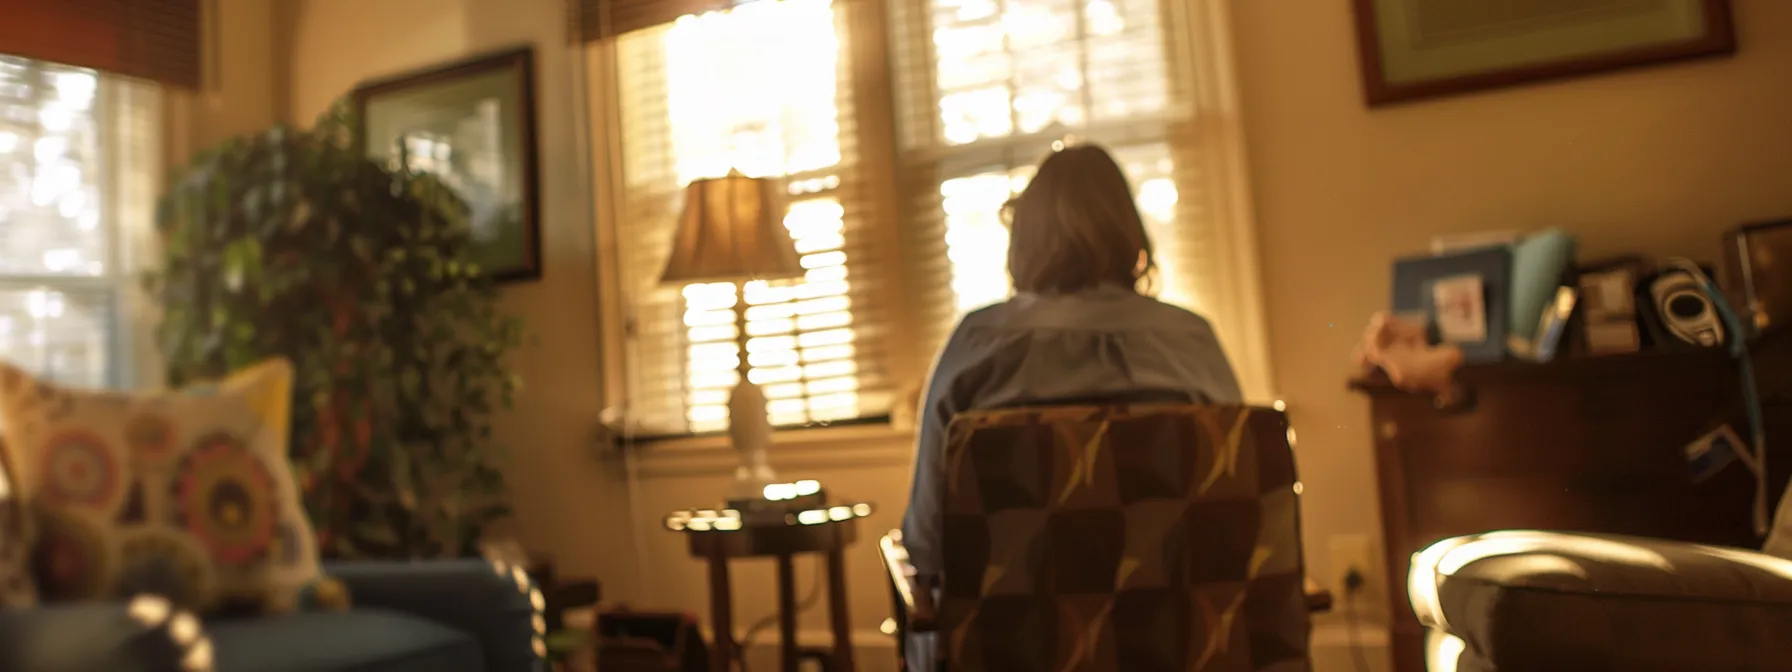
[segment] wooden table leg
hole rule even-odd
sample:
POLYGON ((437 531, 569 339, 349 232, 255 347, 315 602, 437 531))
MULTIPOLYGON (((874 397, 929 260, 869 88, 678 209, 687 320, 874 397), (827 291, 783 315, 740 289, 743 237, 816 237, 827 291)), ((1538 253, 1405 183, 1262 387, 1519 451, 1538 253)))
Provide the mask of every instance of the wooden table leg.
POLYGON ((850 624, 844 563, 844 549, 837 547, 827 552, 827 575, 829 588, 830 623, 834 642, 834 666, 829 672, 854 672, 855 670, 850 624))
POLYGON ((713 642, 711 668, 713 672, 730 672, 734 657, 734 645, 732 625, 731 589, 726 555, 715 551, 708 559, 713 642))
POLYGON ((797 623, 797 605, 793 557, 788 554, 777 555, 778 604, 778 614, 781 643, 781 669, 785 672, 796 672, 798 668, 797 623))

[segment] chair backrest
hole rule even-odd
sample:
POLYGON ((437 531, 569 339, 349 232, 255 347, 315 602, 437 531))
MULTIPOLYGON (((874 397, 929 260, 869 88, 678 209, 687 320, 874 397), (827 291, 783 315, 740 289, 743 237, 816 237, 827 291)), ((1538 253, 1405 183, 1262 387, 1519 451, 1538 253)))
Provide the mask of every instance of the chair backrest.
POLYGON ((1014 409, 962 414, 949 427, 937 649, 953 672, 1106 672, 1306 670, 1310 624, 1305 598, 1294 463, 1282 412, 1239 406, 1138 405, 1014 409))

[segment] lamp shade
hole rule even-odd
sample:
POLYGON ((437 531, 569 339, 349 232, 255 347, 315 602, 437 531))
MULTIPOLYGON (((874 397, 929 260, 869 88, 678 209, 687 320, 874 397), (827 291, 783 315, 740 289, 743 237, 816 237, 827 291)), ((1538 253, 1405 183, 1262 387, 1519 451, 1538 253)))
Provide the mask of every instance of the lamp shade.
POLYGON ((754 279, 776 279, 799 277, 804 273, 788 230, 783 224, 782 190, 774 179, 748 177, 736 171, 724 177, 698 180, 686 187, 684 209, 679 219, 672 249, 661 277, 662 283, 733 282, 754 279))

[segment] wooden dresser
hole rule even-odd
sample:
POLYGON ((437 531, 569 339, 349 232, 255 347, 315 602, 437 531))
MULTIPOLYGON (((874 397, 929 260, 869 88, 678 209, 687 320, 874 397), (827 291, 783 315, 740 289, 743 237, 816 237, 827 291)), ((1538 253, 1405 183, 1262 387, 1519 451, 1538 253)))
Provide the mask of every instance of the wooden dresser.
MULTIPOLYGON (((1430 397, 1399 392, 1379 381, 1357 381, 1351 387, 1370 397, 1388 575, 1395 670, 1422 672, 1423 634, 1406 600, 1405 587, 1411 554, 1440 539, 1477 532, 1516 528, 1604 532, 1745 547, 1760 546, 1751 524, 1753 478, 1739 462, 1696 484, 1682 447, 1727 420, 1746 441, 1747 430, 1734 365, 1723 352, 1680 351, 1566 360, 1545 364, 1515 362, 1465 368, 1461 375, 1473 400, 1461 409, 1437 409, 1430 397)), ((1792 472, 1792 410, 1771 395, 1766 409, 1772 506, 1792 472)), ((1766 372, 1783 370, 1777 358, 1757 356, 1764 388, 1773 387, 1766 372)))

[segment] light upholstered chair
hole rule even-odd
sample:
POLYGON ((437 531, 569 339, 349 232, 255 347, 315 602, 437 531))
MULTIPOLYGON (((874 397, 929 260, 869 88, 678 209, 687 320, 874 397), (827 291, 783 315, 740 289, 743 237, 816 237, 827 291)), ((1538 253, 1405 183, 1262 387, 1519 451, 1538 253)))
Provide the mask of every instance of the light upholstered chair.
POLYGON ((893 579, 901 624, 915 631, 935 631, 940 665, 954 672, 1104 672, 1308 670, 1309 610, 1328 597, 1308 594, 1302 562, 1296 477, 1285 416, 1276 411, 1243 407, 1136 405, 1032 408, 966 414, 954 420, 947 439, 943 576, 915 576, 896 532, 879 545, 893 579))
POLYGON ((1420 622, 1427 627, 1427 665, 1430 672, 1533 670, 1691 671, 1766 672, 1792 669, 1792 561, 1754 551, 1633 537, 1526 530, 1506 530, 1442 540, 1413 556, 1407 593, 1420 622))

